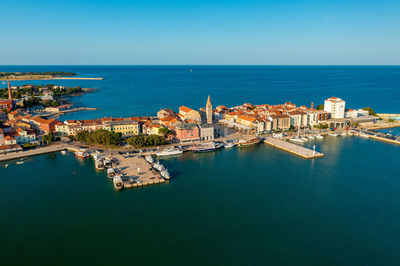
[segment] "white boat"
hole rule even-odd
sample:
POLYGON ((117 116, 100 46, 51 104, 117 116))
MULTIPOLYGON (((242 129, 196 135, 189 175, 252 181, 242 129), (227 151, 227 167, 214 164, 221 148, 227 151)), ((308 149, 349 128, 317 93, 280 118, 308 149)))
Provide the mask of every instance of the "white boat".
POLYGON ((316 137, 314 138, 319 139, 323 139, 324 137, 322 135, 318 134, 314 136, 316 137))
POLYGON ((80 158, 88 158, 89 156, 89 154, 85 151, 79 151, 75 152, 75 155, 80 158))
POLYGON ((231 148, 235 146, 236 145, 232 142, 224 142, 223 146, 224 144, 224 148, 231 148))
POLYGON ((24 161, 19 161, 15 163, 19 165, 24 163, 24 161))
POLYGON ((146 155, 145 159, 147 162, 151 164, 154 163, 154 160, 152 156, 150 155, 146 155))
POLYGON ((104 159, 103 162, 105 168, 111 168, 112 166, 112 162, 110 160, 106 159, 104 159))
POLYGON ((121 190, 123 188, 123 184, 122 180, 120 176, 115 176, 113 180, 114 188, 118 190, 121 190))
POLYGON ((297 143, 304 143, 304 140, 301 138, 292 138, 290 139, 289 140, 289 141, 297 143))
POLYGON ((307 138, 312 140, 312 139, 316 138, 312 135, 307 135, 307 138))
POLYGON ((102 160, 100 159, 96 159, 95 162, 95 168, 98 170, 104 170, 104 168, 105 168, 102 160))
POLYGON ((8 168, 9 164, 5 164, 4 167, 7 168, 8 168))
POLYGON ((158 161, 153 165, 154 169, 155 169, 159 171, 161 168, 162 166, 158 161))
POLYGON ((340 134, 340 136, 345 137, 349 136, 348 135, 348 134, 344 132, 340 134))
POLYGON ((66 150, 62 150, 61 153, 62 154, 64 155, 68 153, 67 152, 66 150))
POLYGON ((167 156, 178 155, 183 153, 183 150, 179 148, 172 147, 168 147, 170 148, 167 148, 161 151, 157 151, 156 154, 156 155, 160 157, 161 156, 167 156))
POLYGON ((338 135, 338 133, 332 133, 334 132, 327 134, 330 136, 337 137, 338 135))
POLYGON ((115 175, 116 174, 114 169, 112 168, 108 168, 107 171, 107 176, 110 178, 114 177, 115 175))
POLYGON ((367 134, 362 133, 360 134, 359 135, 359 136, 364 138, 368 138, 371 137, 367 134))
POLYGON ((170 178, 169 172, 165 169, 160 172, 160 173, 163 178, 167 180, 171 179, 170 178))

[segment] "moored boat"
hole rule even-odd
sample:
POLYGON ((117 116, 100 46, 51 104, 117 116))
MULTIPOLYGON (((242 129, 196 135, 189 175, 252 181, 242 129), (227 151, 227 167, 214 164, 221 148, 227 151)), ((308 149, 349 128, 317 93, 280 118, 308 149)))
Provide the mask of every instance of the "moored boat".
POLYGON ((318 134, 314 136, 316 137, 314 138, 319 139, 323 139, 324 137, 322 135, 318 134))
POLYGON ((145 158, 146 161, 151 164, 154 163, 154 160, 152 156, 150 155, 146 155, 145 158))
POLYGON ((95 168, 98 170, 104 170, 105 168, 102 160, 98 159, 96 159, 95 162, 95 168))
POLYGON ((294 138, 289 139, 289 141, 297 143, 304 143, 304 140, 301 138, 294 137, 294 138))
POLYGON ((243 147, 255 145, 259 143, 260 143, 260 139, 256 137, 255 138, 245 139, 243 139, 239 140, 238 145, 239 147, 243 147))
POLYGON ((327 135, 331 136, 336 137, 340 134, 332 132, 327 135))
POLYGON ((116 174, 114 169, 112 168, 108 168, 107 171, 107 175, 109 178, 113 178, 115 175, 116 174))
POLYGON ((168 171, 165 169, 161 171, 160 174, 164 179, 169 180, 170 179, 170 175, 168 171))
POLYGON ((223 146, 225 147, 223 148, 230 148, 235 146, 236 145, 232 142, 224 142, 223 146))
POLYGON ((64 155, 68 153, 67 152, 66 150, 62 150, 61 153, 62 154, 64 155))
POLYGON ((171 147, 167 148, 161 151, 158 151, 157 150, 156 155, 160 157, 163 156, 169 156, 178 155, 183 153, 183 150, 179 148, 174 147, 171 147))
POLYGON ((83 158, 88 158, 89 156, 89 154, 85 151, 79 151, 75 152, 76 157, 83 158))
POLYGON ((122 180, 120 176, 115 176, 113 180, 114 188, 118 190, 121 190, 123 188, 123 184, 122 180))
POLYGON ((207 152, 216 150, 216 146, 214 142, 212 142, 208 143, 200 144, 193 146, 193 151, 196 152, 207 152))

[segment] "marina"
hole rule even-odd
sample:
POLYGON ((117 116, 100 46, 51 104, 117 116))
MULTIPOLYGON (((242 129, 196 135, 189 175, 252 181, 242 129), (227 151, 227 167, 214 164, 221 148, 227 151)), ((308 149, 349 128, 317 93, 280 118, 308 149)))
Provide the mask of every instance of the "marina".
POLYGON ((322 157, 324 156, 324 154, 319 152, 314 151, 298 145, 278 139, 270 137, 267 137, 264 141, 264 143, 296 155, 306 159, 310 159, 322 157))

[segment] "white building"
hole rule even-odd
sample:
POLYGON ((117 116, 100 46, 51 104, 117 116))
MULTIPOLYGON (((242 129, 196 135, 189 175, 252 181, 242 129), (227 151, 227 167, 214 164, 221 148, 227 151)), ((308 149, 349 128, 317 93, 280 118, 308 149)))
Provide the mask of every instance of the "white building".
POLYGON ((338 119, 346 117, 345 116, 345 101, 344 101, 341 99, 336 97, 332 97, 330 98, 325 100, 324 105, 324 110, 332 114, 332 118, 338 119))

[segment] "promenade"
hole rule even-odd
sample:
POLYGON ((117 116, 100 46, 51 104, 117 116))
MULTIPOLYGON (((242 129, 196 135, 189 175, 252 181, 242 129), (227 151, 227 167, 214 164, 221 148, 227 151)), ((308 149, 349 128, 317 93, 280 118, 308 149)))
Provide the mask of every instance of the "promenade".
POLYGON ((68 145, 62 144, 56 144, 50 146, 34 149, 25 151, 9 153, 8 154, 0 155, 0 162, 3 161, 12 160, 26 157, 40 155, 48 153, 56 152, 68 149, 69 147, 68 145))

